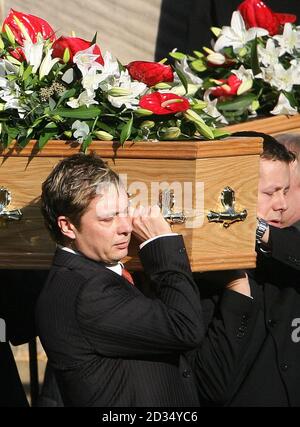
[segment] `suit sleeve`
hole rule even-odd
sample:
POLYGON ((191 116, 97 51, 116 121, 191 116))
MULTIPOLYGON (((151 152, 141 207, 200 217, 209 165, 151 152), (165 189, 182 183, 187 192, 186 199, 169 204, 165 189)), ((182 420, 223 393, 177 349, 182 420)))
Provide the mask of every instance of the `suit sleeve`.
POLYGON ((82 333, 99 354, 109 357, 136 357, 165 354, 187 350, 198 346, 203 336, 203 326, 202 315, 197 287, 193 280, 182 237, 178 235, 155 240, 149 243, 141 250, 140 257, 146 273, 154 280, 157 288, 158 298, 154 299, 147 298, 137 289, 123 283, 120 277, 105 269, 100 281, 97 276, 84 285, 77 301, 77 317, 82 333))
POLYGON ((197 350, 190 352, 188 358, 195 374, 200 395, 203 401, 223 404, 230 399, 236 388, 239 385, 253 361, 247 350, 255 339, 255 332, 259 311, 259 306, 258 302, 234 291, 226 290, 223 293, 201 345, 197 350))
POLYGON ((272 257, 277 260, 293 268, 293 269, 300 270, 300 231, 294 227, 290 227, 281 229, 274 227, 270 226, 270 235, 272 251, 272 257))

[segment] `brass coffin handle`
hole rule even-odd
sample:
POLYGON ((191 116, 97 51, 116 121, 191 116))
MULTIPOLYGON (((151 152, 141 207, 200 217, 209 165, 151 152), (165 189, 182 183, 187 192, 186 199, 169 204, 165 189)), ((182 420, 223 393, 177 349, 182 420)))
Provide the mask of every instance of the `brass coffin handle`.
POLYGON ((174 212, 173 208, 175 203, 175 201, 174 190, 170 189, 172 190, 160 190, 159 195, 159 205, 161 209, 163 217, 171 224, 180 224, 185 223, 186 219, 186 217, 183 212, 174 212))
POLYGON ((0 219, 11 220, 19 220, 21 219, 23 214, 22 213, 20 209, 11 210, 7 210, 6 207, 10 204, 11 200, 11 192, 5 188, 1 187, 0 188, 0 219))
POLYGON ((221 194, 221 202, 225 211, 221 211, 223 212, 210 211, 207 216, 209 222, 219 222, 223 223, 223 227, 227 228, 233 223, 239 221, 244 221, 248 214, 246 209, 239 212, 235 211, 235 192, 229 187, 225 187, 221 194))

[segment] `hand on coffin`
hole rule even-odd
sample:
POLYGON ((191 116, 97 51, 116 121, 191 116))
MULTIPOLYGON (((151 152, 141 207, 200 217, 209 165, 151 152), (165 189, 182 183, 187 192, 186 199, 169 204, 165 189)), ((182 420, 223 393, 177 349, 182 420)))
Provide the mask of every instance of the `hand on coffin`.
POLYGON ((130 216, 132 217, 133 233, 138 240, 142 242, 147 240, 161 235, 166 234, 172 233, 171 227, 163 217, 160 210, 159 206, 156 205, 148 208, 141 206, 135 209, 133 208, 130 209, 130 216))

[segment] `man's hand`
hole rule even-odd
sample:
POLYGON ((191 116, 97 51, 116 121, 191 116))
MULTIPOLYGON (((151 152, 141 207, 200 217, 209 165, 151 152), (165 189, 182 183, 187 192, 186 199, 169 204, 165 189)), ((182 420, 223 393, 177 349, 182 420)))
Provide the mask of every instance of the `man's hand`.
POLYGON ((134 208, 130 209, 130 214, 132 218, 133 229, 133 233, 138 240, 142 242, 147 240, 161 235, 166 234, 172 233, 171 227, 163 217, 160 210, 159 206, 153 206, 149 208, 145 208, 141 206, 135 210, 134 208))
POLYGON ((247 272, 245 272, 241 270, 236 270, 231 273, 234 273, 232 277, 228 276, 227 283, 225 287, 227 289, 243 294, 243 295, 251 297, 251 291, 248 277, 246 273, 247 272))

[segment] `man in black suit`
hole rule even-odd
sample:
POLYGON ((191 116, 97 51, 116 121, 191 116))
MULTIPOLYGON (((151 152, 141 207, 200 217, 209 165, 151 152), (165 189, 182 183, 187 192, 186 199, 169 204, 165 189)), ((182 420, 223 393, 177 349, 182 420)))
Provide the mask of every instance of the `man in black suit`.
MULTIPOLYGON (((257 321, 254 340, 249 346, 245 355, 247 360, 252 360, 251 366, 241 370, 232 388, 232 394, 225 405, 230 406, 283 406, 300 406, 300 397, 299 393, 300 379, 300 294, 299 280, 300 260, 300 232, 293 227, 282 229, 284 214, 288 206, 286 196, 289 189, 289 164, 294 160, 294 156, 283 146, 275 141, 264 141, 264 150, 261 158, 258 203, 258 213, 259 221, 257 231, 257 244, 258 260, 256 269, 247 273, 253 280, 251 284, 252 297, 258 301, 261 307, 257 321)), ((212 317, 212 303, 217 304, 220 292, 216 292, 214 297, 202 301, 208 316, 212 317)))
POLYGON ((27 343, 36 337, 34 313, 35 305, 43 282, 46 276, 44 271, 38 271, 32 272, 25 270, 1 270, 0 297, 0 407, 24 407, 29 406, 21 381, 10 344, 16 346, 27 343))
POLYGON ((65 406, 197 406, 199 402, 192 372, 185 353, 201 344, 201 353, 198 357, 199 363, 208 367, 210 372, 205 372, 205 389, 211 389, 210 395, 222 394, 240 366, 241 358, 251 338, 258 307, 253 299, 249 298, 250 290, 247 278, 228 280, 229 290, 225 291, 225 297, 214 325, 216 331, 203 341, 203 323, 197 287, 193 280, 182 237, 173 233, 157 207, 135 211, 132 218, 128 214, 128 197, 117 175, 97 156, 78 154, 65 159, 56 166, 43 185, 42 198, 42 209, 48 229, 59 246, 56 252, 47 282, 42 291, 37 306, 36 315, 39 334, 51 366, 54 369, 65 406), (131 278, 119 261, 126 256, 132 228, 141 241, 140 258, 146 273, 151 277, 158 296, 153 299, 147 298, 131 282, 131 278), (212 383, 206 380, 209 376, 213 379, 212 383), (220 359, 219 348, 223 355, 220 359))

